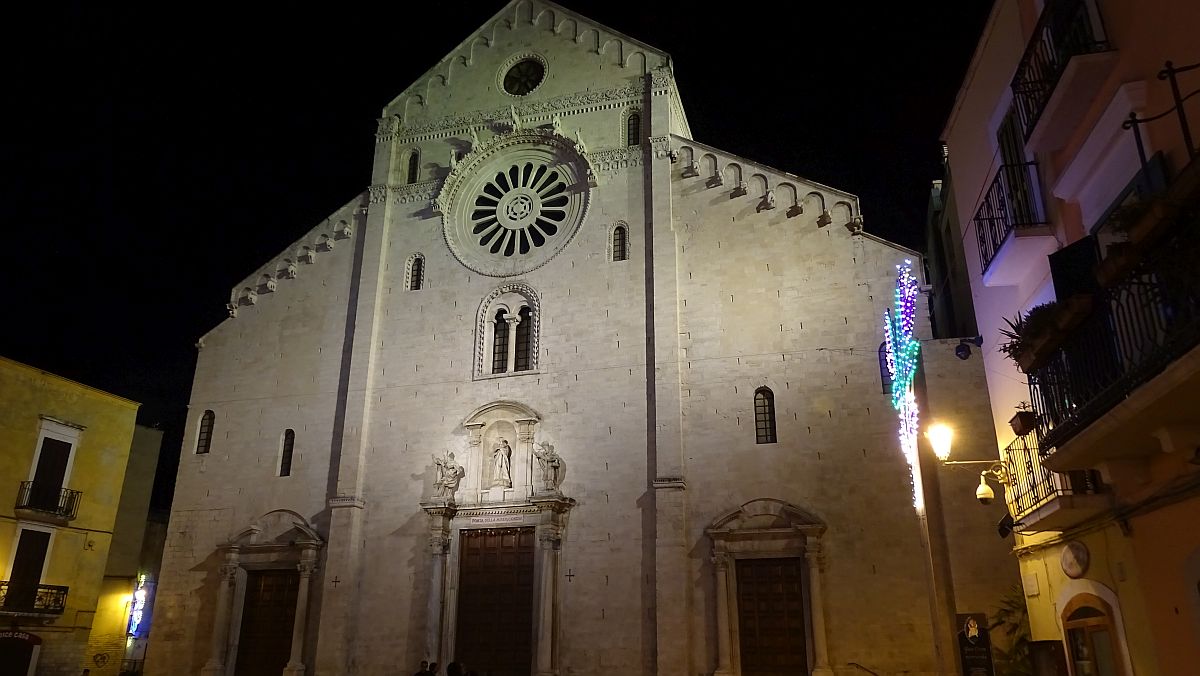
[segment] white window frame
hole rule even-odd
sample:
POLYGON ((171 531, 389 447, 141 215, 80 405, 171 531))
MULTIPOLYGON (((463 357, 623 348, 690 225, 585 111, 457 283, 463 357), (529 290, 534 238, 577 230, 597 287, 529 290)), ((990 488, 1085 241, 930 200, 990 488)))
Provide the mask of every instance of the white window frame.
POLYGON ((47 570, 52 557, 55 538, 58 529, 45 524, 18 519, 15 524, 15 531, 9 557, 3 579, 11 580, 15 559, 19 546, 22 530, 30 530, 44 532, 49 534, 49 538, 41 572, 40 573, 38 583, 45 584, 47 570))
POLYGON ((64 488, 68 487, 78 446, 86 426, 74 424, 47 416, 41 415, 38 435, 34 450, 34 455, 28 473, 27 481, 33 481, 35 477, 37 468, 39 462, 44 439, 49 438, 70 444, 70 448, 67 465, 64 473, 63 484, 64 488))

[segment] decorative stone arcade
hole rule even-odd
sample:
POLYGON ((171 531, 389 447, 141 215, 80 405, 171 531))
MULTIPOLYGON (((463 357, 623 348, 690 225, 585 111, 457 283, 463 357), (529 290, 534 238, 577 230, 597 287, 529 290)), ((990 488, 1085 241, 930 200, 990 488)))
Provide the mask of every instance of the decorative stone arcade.
POLYGON ((534 560, 533 613, 533 671, 536 676, 556 676, 559 672, 557 639, 560 603, 558 583, 560 550, 570 510, 576 501, 562 494, 560 488, 567 464, 550 443, 534 442, 541 416, 531 408, 517 402, 497 401, 478 408, 462 422, 469 435, 464 467, 452 465, 454 458, 439 461, 439 476, 433 497, 420 504, 430 518, 430 578, 425 652, 428 660, 446 664, 453 660, 458 627, 460 555, 463 531, 493 528, 534 528, 538 550, 534 560))

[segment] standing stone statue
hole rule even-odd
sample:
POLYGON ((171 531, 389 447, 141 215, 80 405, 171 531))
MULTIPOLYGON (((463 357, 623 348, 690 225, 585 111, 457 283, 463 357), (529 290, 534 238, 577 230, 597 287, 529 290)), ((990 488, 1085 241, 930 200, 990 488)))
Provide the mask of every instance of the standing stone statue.
POLYGON ((491 487, 512 488, 511 467, 511 458, 512 450, 506 439, 500 439, 500 445, 493 450, 492 479, 491 487))
POLYGON ((434 486, 435 493, 438 498, 452 499, 459 486, 461 480, 465 475, 464 467, 455 463, 455 457, 453 452, 447 452, 444 458, 433 457, 436 470, 434 486))
POLYGON ((558 490, 563 478, 563 462, 561 456, 557 454, 552 445, 548 443, 534 442, 533 452, 538 461, 542 474, 542 491, 553 492, 558 490))
POLYGON ((510 105, 510 114, 512 130, 516 131, 522 128, 522 121, 514 105, 510 105))

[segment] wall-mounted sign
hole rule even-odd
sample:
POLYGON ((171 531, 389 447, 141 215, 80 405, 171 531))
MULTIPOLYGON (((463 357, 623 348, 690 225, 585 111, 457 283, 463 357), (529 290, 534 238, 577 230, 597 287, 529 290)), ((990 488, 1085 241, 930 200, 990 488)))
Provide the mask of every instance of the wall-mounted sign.
POLYGON ((986 615, 981 613, 956 614, 958 628, 957 637, 963 676, 994 676, 994 670, 992 661, 990 641, 987 625, 986 615))
POLYGON ((468 519, 469 523, 473 525, 517 524, 524 522, 524 516, 519 514, 501 515, 473 516, 468 519))

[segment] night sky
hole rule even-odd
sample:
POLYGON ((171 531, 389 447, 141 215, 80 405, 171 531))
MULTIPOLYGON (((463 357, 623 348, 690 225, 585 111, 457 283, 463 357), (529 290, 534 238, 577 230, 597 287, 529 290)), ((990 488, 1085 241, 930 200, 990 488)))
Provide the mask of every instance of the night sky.
MULTIPOLYGON (((0 249, 7 317, 0 332, 0 354, 144 403, 138 421, 165 428, 159 506, 168 498, 195 361, 195 340, 223 319, 230 288, 369 184, 376 120, 384 106, 503 6, 503 2, 323 3, 318 13, 295 3, 66 5, 58 2, 38 16, 12 16, 5 30, 7 119, 1 150, 10 174, 2 191, 8 224, 0 249)), ((812 2, 724 4, 567 0, 566 7, 671 54, 694 138, 704 143, 860 196, 866 231, 918 249, 930 181, 939 177, 939 136, 991 4, 984 0, 913 3, 812 2)))

